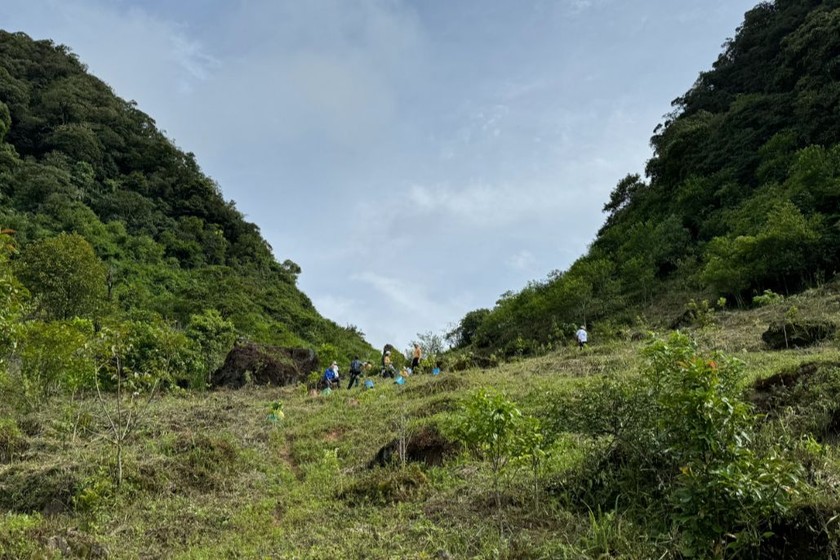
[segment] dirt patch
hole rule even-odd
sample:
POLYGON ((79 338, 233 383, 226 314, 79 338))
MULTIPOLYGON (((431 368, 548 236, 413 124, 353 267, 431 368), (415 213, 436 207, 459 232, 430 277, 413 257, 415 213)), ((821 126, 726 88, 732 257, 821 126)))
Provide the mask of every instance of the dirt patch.
POLYGON ((819 321, 791 322, 780 322, 772 323, 762 335, 762 339, 770 349, 802 348, 812 346, 834 337, 836 333, 837 327, 834 323, 827 321, 819 321))
MULTIPOLYGON (((445 438, 435 426, 429 425, 421 428, 409 437, 406 446, 406 461, 416 463, 421 463, 431 466, 441 466, 445 459, 455 454, 458 448, 457 444, 445 438)), ((397 460, 399 456, 399 440, 395 439, 381 448, 370 462, 367 467, 385 466, 397 460)))
POLYGON ((785 369, 767 378, 756 380, 747 396, 749 401, 755 406, 757 411, 764 413, 772 413, 792 404, 794 400, 798 400, 796 396, 797 390, 801 388, 819 372, 823 369, 840 367, 840 363, 832 362, 808 362, 791 369, 785 369))
POLYGON ((287 348, 247 343, 236 345, 229 353, 221 367, 211 375, 211 386, 216 387, 240 388, 249 382, 259 385, 269 385, 282 386, 294 384, 305 380, 309 373, 318 369, 318 361, 314 350, 302 348, 287 348))
POLYGON ((328 442, 335 442, 342 438, 345 431, 343 428, 337 428, 328 431, 324 436, 324 440, 328 442))
POLYGON ((797 560, 811 558, 830 558, 832 551, 830 539, 826 532, 826 528, 836 515, 837 509, 837 503, 830 507, 809 504, 793 510, 783 519, 777 521, 765 528, 773 533, 761 542, 758 558, 765 560, 797 560))
POLYGON ((767 421, 772 421, 784 415, 786 430, 793 436, 809 435, 825 442, 836 442, 840 434, 840 362, 807 362, 795 368, 786 369, 765 379, 756 381, 751 389, 747 392, 747 397, 754 405, 758 412, 763 413, 767 421))

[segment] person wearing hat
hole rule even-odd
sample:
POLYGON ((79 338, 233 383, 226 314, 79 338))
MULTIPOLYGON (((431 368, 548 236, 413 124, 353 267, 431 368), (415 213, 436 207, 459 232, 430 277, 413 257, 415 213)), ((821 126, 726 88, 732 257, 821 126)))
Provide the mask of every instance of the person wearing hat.
POLYGON ((391 351, 386 351, 383 357, 383 363, 382 376, 388 378, 386 377, 394 378, 396 373, 391 360, 391 351))
POLYGON ((338 367, 337 362, 333 361, 332 363, 325 371, 322 379, 325 386, 329 388, 340 388, 340 381, 338 367))
POLYGON ((586 330, 585 325, 581 325, 575 335, 578 343, 579 349, 583 349, 587 345, 588 339, 588 335, 586 330))

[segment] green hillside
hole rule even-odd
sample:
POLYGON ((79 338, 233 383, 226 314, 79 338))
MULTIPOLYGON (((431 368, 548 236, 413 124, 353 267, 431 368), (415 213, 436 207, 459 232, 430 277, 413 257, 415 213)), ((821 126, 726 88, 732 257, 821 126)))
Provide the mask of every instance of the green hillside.
POLYGON ((761 3, 747 13, 743 23, 710 70, 702 72, 690 90, 673 102, 674 108, 650 139, 654 154, 647 163, 645 177, 630 175, 618 182, 604 208, 607 218, 587 253, 570 266, 501 299, 492 310, 478 310, 467 315, 452 336, 457 345, 506 355, 537 352, 568 336, 576 323, 587 322, 609 333, 615 325, 633 323, 638 316, 667 323, 683 310, 678 308, 692 298, 714 302, 725 296, 728 306, 745 307, 766 290, 788 295, 831 279, 840 265, 840 22, 840 1, 779 0, 761 3))
POLYGON ((117 98, 108 86, 92 75, 68 48, 45 41, 34 41, 24 34, 0 32, 0 230, 5 230, 3 240, 6 283, 20 281, 26 290, 7 294, 23 307, 11 321, 28 333, 30 346, 38 328, 55 336, 62 327, 83 333, 109 326, 125 332, 138 322, 157 329, 146 338, 166 339, 173 354, 180 343, 199 350, 203 363, 180 363, 178 376, 190 378, 217 364, 222 347, 229 347, 235 336, 277 345, 316 348, 329 358, 373 351, 355 328, 343 328, 319 315, 308 298, 295 285, 301 267, 289 260, 279 262, 255 225, 246 221, 233 202, 223 199, 220 186, 201 172, 194 155, 179 150, 134 103, 117 98), (58 324, 76 319, 75 327, 58 324), (91 321, 87 327, 77 321, 91 321))
POLYGON ((574 346, 492 368, 408 377, 405 386, 375 377, 375 388, 310 395, 305 386, 169 394, 137 407, 137 421, 118 447, 109 418, 116 420, 117 401, 113 396, 55 400, 38 412, 4 417, 0 428, 0 558, 347 559, 652 559, 706 558, 771 559, 837 558, 840 550, 840 456, 837 449, 840 409, 840 352, 835 339, 808 349, 768 351, 760 339, 768 323, 796 308, 801 315, 840 323, 840 296, 835 286, 776 302, 756 310, 712 312, 680 335, 637 336, 595 344, 581 352, 574 346))

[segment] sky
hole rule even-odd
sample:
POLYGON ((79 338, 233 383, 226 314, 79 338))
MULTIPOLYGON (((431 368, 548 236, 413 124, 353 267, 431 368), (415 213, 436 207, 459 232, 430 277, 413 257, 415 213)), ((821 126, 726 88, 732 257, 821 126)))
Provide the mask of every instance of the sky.
POLYGON ((444 334, 472 309, 492 308, 501 295, 567 267, 585 252, 605 219, 600 210, 617 182, 629 173, 643 173, 653 129, 703 70, 708 70, 754 0, 172 0, 0 0, 0 28, 66 45, 122 98, 135 101, 180 149, 194 153, 203 171, 218 182, 225 197, 258 226, 280 262, 290 258, 303 268, 298 283, 322 315, 342 325, 355 325, 374 346, 408 347, 419 333, 444 334))

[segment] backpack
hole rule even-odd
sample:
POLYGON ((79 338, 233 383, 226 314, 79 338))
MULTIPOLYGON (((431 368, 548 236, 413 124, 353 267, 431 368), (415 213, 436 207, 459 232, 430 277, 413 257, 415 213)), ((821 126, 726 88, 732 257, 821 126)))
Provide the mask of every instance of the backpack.
POLYGON ((357 374, 361 373, 362 365, 362 364, 360 360, 353 360, 350 365, 350 373, 354 373, 357 374))

